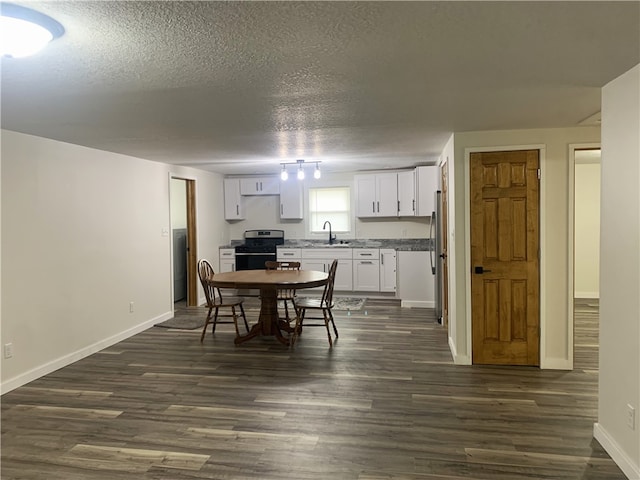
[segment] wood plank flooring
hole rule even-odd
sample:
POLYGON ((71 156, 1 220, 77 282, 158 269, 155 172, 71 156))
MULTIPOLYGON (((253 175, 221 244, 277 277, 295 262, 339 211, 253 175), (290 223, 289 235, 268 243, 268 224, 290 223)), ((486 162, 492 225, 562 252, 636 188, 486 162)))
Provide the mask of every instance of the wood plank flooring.
MULTIPOLYGON (((201 345, 198 330, 178 330, 155 327, 2 396, 1 479, 64 480, 173 479, 297 480, 554 479, 626 479, 591 435, 597 411, 597 302, 576 302, 576 369, 572 372, 539 370, 534 368, 453 366, 444 330, 434 322, 431 309, 402 309, 392 302, 367 302, 362 312, 335 312, 340 338, 331 351, 323 328, 307 328, 292 351, 270 338, 257 338, 236 348, 232 325, 220 325, 214 338, 209 332, 201 345)), ((250 322, 257 314, 255 301, 246 308, 250 322)))

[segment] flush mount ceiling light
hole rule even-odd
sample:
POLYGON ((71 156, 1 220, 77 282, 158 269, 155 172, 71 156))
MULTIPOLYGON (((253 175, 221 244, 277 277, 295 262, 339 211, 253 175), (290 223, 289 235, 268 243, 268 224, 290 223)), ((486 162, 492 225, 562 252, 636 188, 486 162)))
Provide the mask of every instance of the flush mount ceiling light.
MULTIPOLYGON (((305 159, 300 159, 293 162, 281 162, 282 167, 281 176, 280 174, 281 180, 286 181, 289 176, 285 166, 290 165, 298 165, 297 172, 296 176, 298 180, 303 180, 305 177, 305 173, 303 167, 305 164, 305 159)), ((313 177, 318 180, 321 176, 319 166, 320 161, 310 163, 315 163, 315 167, 313 177)))
POLYGON ((64 28, 60 23, 48 16, 28 8, 13 4, 2 2, 0 6, 0 53, 3 57, 18 58, 25 57, 37 53, 50 41, 61 36, 64 32, 64 28))

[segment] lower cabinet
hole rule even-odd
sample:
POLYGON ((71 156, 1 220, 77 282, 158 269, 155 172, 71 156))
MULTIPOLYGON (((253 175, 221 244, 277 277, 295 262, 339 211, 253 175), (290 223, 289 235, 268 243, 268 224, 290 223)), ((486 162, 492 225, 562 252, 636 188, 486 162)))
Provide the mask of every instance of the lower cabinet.
MULTIPOLYGON (((338 263, 334 285, 334 291, 353 291, 352 264, 352 260, 344 259, 338 259, 338 263)), ((328 260, 318 259, 303 259, 301 261, 301 268, 304 270, 312 270, 328 272, 333 259, 328 260)), ((321 290, 325 287, 318 287, 317 290, 321 290)))
POLYGON ((380 249, 380 272, 379 276, 380 280, 380 292, 396 292, 397 286, 397 273, 396 250, 392 249, 380 249))
POLYGON ((380 292, 380 284, 379 271, 380 267, 379 258, 379 249, 358 248, 353 250, 353 267, 354 291, 365 291, 380 292))
POLYGON ((220 249, 219 253, 220 267, 220 273, 235 271, 235 249, 220 249))

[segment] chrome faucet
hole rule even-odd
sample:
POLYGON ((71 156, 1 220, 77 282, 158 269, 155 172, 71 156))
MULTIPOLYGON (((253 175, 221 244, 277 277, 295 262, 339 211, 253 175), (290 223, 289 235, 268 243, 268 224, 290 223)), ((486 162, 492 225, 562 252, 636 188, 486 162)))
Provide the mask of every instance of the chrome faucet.
POLYGON ((329 245, 333 244, 333 242, 336 238, 335 235, 332 235, 331 225, 330 221, 325 221, 323 226, 323 230, 327 229, 326 228, 326 225, 329 224, 329 245))

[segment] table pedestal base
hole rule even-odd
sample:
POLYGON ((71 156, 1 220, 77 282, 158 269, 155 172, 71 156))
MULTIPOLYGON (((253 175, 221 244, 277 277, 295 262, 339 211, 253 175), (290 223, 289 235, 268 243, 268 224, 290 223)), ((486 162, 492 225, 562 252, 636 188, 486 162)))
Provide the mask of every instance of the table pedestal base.
POLYGON ((287 346, 291 345, 289 339, 282 334, 283 330, 290 333, 293 329, 288 323, 280 319, 278 315, 277 304, 277 290, 274 288, 260 288, 261 307, 258 322, 252 326, 249 332, 245 335, 236 337, 234 341, 236 345, 242 343, 260 335, 267 336, 275 336, 278 341, 287 346))

